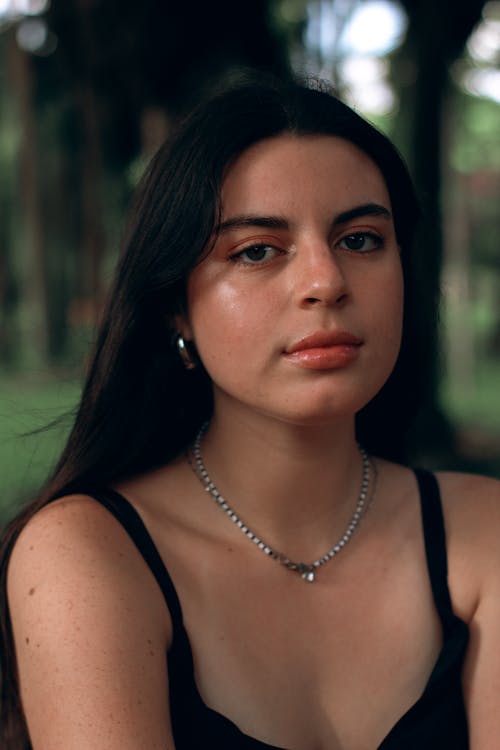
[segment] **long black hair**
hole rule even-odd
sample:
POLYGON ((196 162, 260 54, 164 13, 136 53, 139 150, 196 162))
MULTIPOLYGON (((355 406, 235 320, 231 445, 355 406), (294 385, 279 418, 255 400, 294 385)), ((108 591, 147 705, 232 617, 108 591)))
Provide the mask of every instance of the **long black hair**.
POLYGON ((231 161, 252 144, 283 133, 331 135, 349 140, 367 154, 382 172, 391 200, 397 239, 400 245, 405 287, 405 299, 402 348, 393 372, 381 391, 357 416, 358 437, 369 451, 388 458, 400 458, 405 432, 418 402, 419 385, 425 377, 425 331, 420 320, 411 249, 418 211, 412 184, 403 161, 389 140, 321 85, 307 85, 264 78, 243 81, 218 93, 196 108, 154 158, 141 183, 128 234, 96 342, 75 423, 55 471, 38 498, 9 524, 3 536, 0 554, 0 652, 2 679, 1 726, 6 750, 24 750, 31 747, 23 718, 16 676, 15 656, 6 593, 6 577, 9 554, 23 526, 40 508, 56 497, 113 483, 165 463, 184 450, 212 411, 212 385, 202 366, 190 372, 184 368, 173 342, 173 316, 184 309, 186 276, 210 245, 220 216, 220 192, 224 173, 231 161))

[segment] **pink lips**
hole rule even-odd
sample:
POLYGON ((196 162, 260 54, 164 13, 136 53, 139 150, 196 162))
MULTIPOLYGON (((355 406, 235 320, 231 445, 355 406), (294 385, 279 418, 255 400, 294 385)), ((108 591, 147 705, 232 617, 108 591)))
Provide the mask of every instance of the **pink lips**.
POLYGON ((358 358, 360 348, 363 343, 361 339, 346 331, 317 331, 312 334, 302 338, 285 350, 284 355, 288 360, 305 368, 322 370, 343 368, 353 362, 358 358))

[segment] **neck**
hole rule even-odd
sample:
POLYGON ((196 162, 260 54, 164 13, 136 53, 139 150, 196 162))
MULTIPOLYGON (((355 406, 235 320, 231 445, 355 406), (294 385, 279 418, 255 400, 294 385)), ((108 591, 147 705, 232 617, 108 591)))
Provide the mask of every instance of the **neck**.
POLYGON ((295 425, 255 415, 245 416, 216 413, 201 443, 201 453, 210 477, 226 501, 254 533, 292 558, 307 560, 320 557, 343 533, 358 503, 362 477, 362 461, 355 439, 353 417, 324 425, 295 425))

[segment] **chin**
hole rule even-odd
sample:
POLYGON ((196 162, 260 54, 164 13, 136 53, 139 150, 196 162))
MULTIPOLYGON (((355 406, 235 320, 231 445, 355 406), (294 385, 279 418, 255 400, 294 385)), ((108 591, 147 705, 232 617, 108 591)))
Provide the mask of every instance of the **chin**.
POLYGON ((311 391, 305 396, 295 398, 286 405, 284 410, 289 412, 291 420, 302 423, 323 425, 337 421, 352 418, 372 400, 380 390, 385 380, 381 383, 372 383, 370 388, 365 382, 362 388, 349 387, 311 391))
POLYGON ((363 400, 345 400, 336 403, 331 400, 327 403, 318 403, 314 404, 310 402, 304 404, 294 403, 293 408, 288 405, 284 405, 282 409, 276 408, 272 409, 262 409, 262 413, 292 425, 306 427, 324 427, 333 426, 340 423, 344 424, 353 421, 357 412, 365 406, 367 402, 363 400))
POLYGON ((357 413, 367 405, 380 390, 389 375, 384 372, 367 380, 358 377, 345 379, 320 378, 315 383, 311 381, 287 388, 286 384, 279 389, 271 388, 266 392, 261 392, 257 398, 255 393, 245 388, 245 393, 238 393, 236 388, 215 389, 215 402, 221 408, 232 402, 238 410, 250 411, 281 422, 304 427, 324 427, 353 421, 357 413))

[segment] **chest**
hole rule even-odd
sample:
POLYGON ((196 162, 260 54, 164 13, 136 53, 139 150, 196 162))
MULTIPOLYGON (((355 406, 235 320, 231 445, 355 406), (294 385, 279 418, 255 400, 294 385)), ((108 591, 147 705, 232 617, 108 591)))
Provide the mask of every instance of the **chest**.
POLYGON ((399 554, 371 555, 367 558, 351 559, 325 568, 312 585, 265 559, 254 567, 247 564, 212 569, 208 555, 203 575, 198 571, 198 590, 182 602, 185 622, 193 653, 197 687, 205 704, 232 720, 245 733, 272 745, 298 750, 377 747, 396 722, 422 694, 441 647, 441 629, 434 607, 425 565, 415 549, 412 555, 402 549, 399 554))

